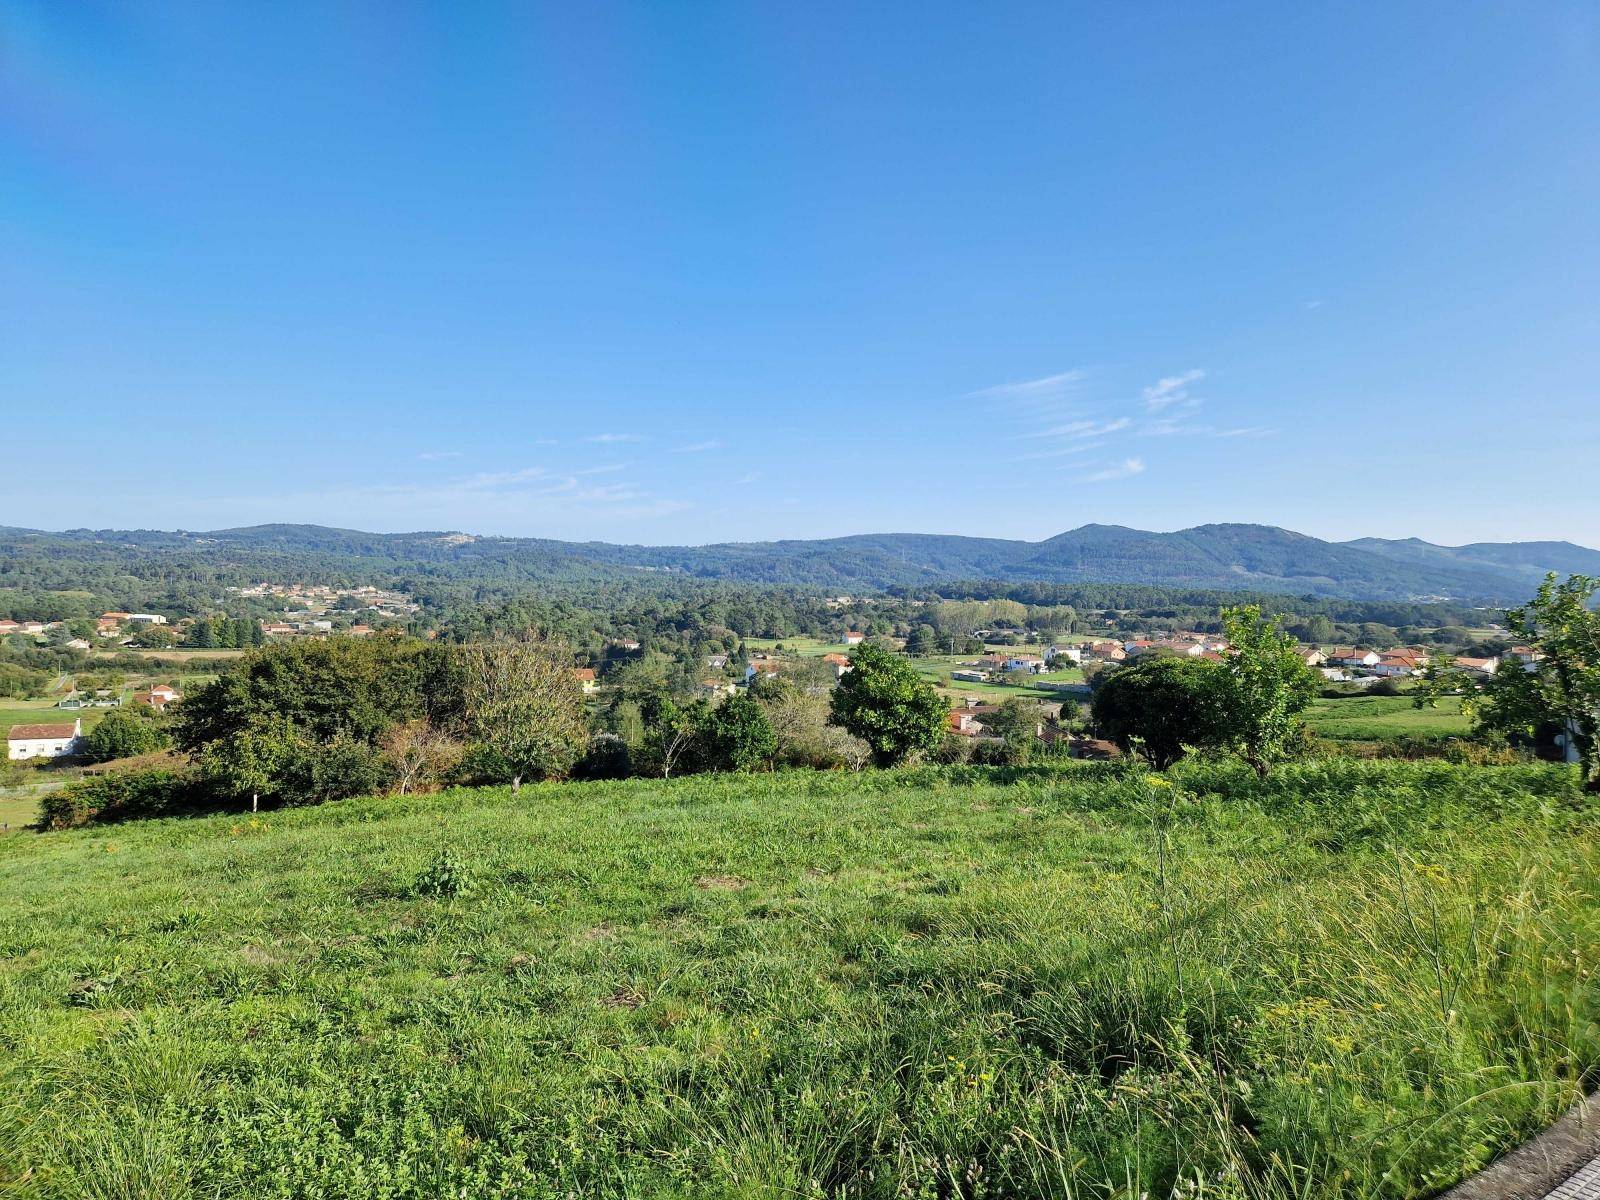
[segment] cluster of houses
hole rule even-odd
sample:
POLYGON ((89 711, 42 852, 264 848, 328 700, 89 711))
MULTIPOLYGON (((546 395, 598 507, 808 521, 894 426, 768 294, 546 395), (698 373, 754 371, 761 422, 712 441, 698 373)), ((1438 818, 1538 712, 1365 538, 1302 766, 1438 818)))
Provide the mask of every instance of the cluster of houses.
POLYGON ((240 597, 259 599, 280 598, 287 602, 285 617, 310 618, 326 613, 342 600, 352 598, 362 603, 357 611, 368 612, 390 619, 402 619, 419 611, 420 607, 400 593, 368 585, 354 588, 338 588, 330 586, 261 582, 227 590, 240 597), (294 613, 290 607, 304 611, 294 613))

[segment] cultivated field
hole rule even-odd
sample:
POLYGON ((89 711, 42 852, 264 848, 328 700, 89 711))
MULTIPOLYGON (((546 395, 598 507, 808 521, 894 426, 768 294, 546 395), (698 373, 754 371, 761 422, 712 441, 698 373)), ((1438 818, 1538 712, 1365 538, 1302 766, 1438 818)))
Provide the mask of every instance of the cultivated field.
POLYGON ((1167 788, 1103 766, 715 777, 480 791, 0 839, 0 1186, 28 1196, 1019 1197, 1201 1196, 1430 1196, 1559 1112, 1600 1069, 1600 829, 1568 769, 1343 762, 1290 767, 1263 785, 1233 766, 1191 765, 1167 788))
POLYGON ((1471 721, 1461 713, 1460 697, 1443 697, 1436 708, 1417 708, 1407 696, 1353 696, 1334 699, 1318 698, 1306 715, 1308 725, 1318 737, 1337 740, 1388 741, 1404 737, 1434 739, 1465 736, 1471 731, 1471 721))

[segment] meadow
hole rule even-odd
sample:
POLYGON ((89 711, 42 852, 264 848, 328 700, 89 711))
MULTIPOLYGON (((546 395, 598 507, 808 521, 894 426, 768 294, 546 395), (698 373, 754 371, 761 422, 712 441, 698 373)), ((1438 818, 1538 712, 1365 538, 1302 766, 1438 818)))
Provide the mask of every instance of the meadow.
POLYGON ((1594 964, 1600 961, 1600 844, 1594 808, 1566 768, 1337 761, 1291 766, 1263 784, 1231 764, 1191 764, 1158 781, 1110 764, 732 776, 468 791, 0 838, 0 1190, 27 1197, 848 1196, 1430 1196, 1556 1115, 1600 1073, 1594 964))
POLYGON ((1306 715, 1307 723, 1313 733, 1320 737, 1334 740, 1389 741, 1401 738, 1440 740, 1451 737, 1465 737, 1471 730, 1471 720, 1461 712, 1460 697, 1442 697, 1435 708, 1416 708, 1408 696, 1352 696, 1316 699, 1306 715))

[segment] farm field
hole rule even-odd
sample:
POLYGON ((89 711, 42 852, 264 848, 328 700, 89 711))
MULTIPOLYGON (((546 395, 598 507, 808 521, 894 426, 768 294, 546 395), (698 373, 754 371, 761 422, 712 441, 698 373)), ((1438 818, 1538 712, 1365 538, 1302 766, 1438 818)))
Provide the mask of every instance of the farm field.
POLYGON ((1437 708, 1416 709, 1408 696, 1353 696, 1334 699, 1318 698, 1306 715, 1308 726, 1319 737, 1338 740, 1383 741, 1406 737, 1437 738, 1467 735, 1472 723, 1460 710, 1460 697, 1442 697, 1437 708))
POLYGON ((1230 1197, 1432 1196, 1544 1123, 1600 1069, 1600 1003, 1589 970, 1600 957, 1600 840, 1595 807, 1567 768, 1340 762, 1295 765, 1263 784, 1233 765, 1189 764, 1160 786, 1103 765, 697 778, 471 791, 0 838, 0 1185, 30 1196, 1164 1196, 1224 1181, 1230 1197))
POLYGON ((117 647, 113 650, 97 649, 92 653, 91 659, 98 657, 110 657, 120 654, 132 654, 150 660, 162 660, 176 664, 181 664, 188 660, 201 659, 231 659, 241 657, 248 652, 243 649, 221 648, 183 648, 141 649, 133 647, 117 647))
POLYGON ((82 721, 82 729, 87 734, 111 708, 59 709, 54 698, 37 700, 0 699, 0 731, 8 732, 13 725, 43 723, 69 723, 76 719, 82 721))

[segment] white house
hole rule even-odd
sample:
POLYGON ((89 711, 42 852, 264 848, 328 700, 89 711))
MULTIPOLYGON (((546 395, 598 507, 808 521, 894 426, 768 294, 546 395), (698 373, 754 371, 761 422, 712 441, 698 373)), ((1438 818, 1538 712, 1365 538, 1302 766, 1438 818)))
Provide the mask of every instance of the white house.
POLYGON ((167 617, 157 614, 148 614, 130 613, 124 618, 128 623, 135 623, 157 625, 167 624, 167 617))
POLYGON ((1080 664, 1083 656, 1083 649, 1078 646, 1061 646, 1053 644, 1045 647, 1043 654, 1044 659, 1047 664, 1052 663, 1058 658, 1063 658, 1074 664, 1080 664))
POLYGON ((866 634, 860 631, 850 630, 845 633, 842 640, 844 645, 854 646, 862 643, 866 638, 866 634))
POLYGON ((1009 671, 1021 670, 1037 674, 1042 672, 1046 665, 1045 660, 1037 656, 1029 655, 1015 655, 1007 658, 1004 664, 1004 670, 1009 671))
POLYGON ((71 754, 77 749, 81 733, 81 722, 76 720, 72 723, 15 725, 8 733, 8 758, 14 760, 41 758, 53 758, 71 754))
POLYGON ((1327 656, 1327 661, 1332 665, 1348 667, 1369 668, 1377 665, 1381 660, 1381 656, 1373 651, 1356 648, 1342 647, 1330 651, 1327 656))

